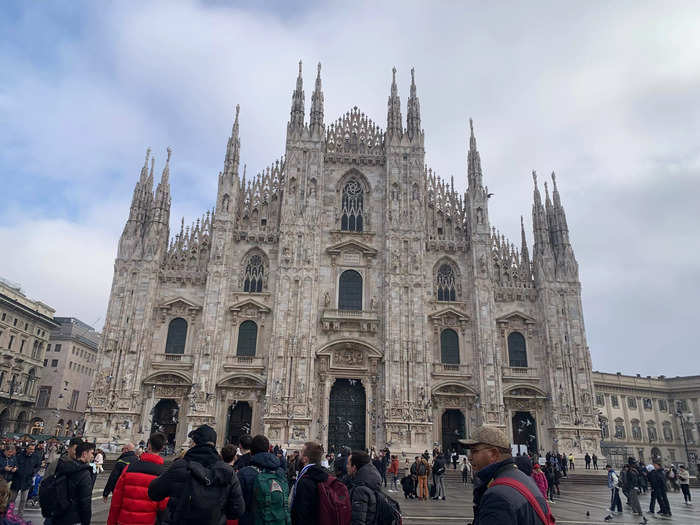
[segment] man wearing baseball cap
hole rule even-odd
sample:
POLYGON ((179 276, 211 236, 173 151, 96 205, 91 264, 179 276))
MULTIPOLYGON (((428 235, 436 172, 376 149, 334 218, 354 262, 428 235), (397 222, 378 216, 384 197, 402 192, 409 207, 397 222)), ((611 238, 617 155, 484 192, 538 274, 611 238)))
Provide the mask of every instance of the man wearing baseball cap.
POLYGON ((518 469, 512 457, 509 440, 500 428, 493 426, 481 426, 473 430, 471 439, 459 441, 469 449, 469 459, 475 473, 474 504, 474 525, 546 525, 553 522, 548 505, 534 481, 518 469))

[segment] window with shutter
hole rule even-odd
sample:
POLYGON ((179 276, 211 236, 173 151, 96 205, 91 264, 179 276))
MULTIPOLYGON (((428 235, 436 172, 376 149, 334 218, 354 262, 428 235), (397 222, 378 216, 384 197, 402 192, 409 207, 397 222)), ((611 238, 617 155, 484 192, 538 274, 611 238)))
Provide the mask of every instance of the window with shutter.
POLYGON ((182 318, 175 318, 170 322, 167 336, 165 352, 167 354, 184 354, 187 331, 187 322, 182 318))
POLYGON ((460 363, 458 335, 453 329, 446 329, 441 332, 441 362, 444 364, 458 365, 460 363))
POLYGON ((339 281, 339 289, 338 310, 362 310, 362 277, 357 271, 351 270, 347 270, 341 274, 339 281))
POLYGON ((251 357, 255 356, 256 350, 258 326, 255 322, 248 320, 240 324, 239 331, 236 356, 244 356, 251 357))
POLYGON ((518 332, 511 332, 508 337, 508 345, 509 367, 527 367, 528 365, 527 361, 526 344, 524 336, 518 332))

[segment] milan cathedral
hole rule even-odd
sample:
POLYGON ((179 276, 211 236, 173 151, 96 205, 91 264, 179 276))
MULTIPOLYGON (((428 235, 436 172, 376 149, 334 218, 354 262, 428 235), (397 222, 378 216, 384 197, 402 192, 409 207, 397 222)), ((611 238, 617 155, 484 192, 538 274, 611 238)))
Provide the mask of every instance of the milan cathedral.
POLYGON ((394 69, 384 130, 355 106, 330 124, 325 122, 320 63, 307 121, 301 62, 288 123, 284 156, 252 177, 240 168, 239 107, 228 142, 214 207, 190 225, 170 235, 170 152, 154 193, 154 161, 147 152, 119 244, 95 382, 89 397, 86 434, 100 443, 145 440, 154 429, 165 432, 173 445, 183 445, 191 428, 206 422, 216 428, 220 442, 236 442, 243 433, 265 433, 272 442, 295 448, 313 438, 330 450, 343 446, 417 452, 437 446, 450 451, 479 424, 500 425, 516 443, 535 451, 600 452, 590 358, 584 327, 579 274, 554 173, 543 185, 544 199, 535 172, 532 211, 534 242, 530 251, 521 217, 522 237, 518 247, 493 228, 489 219, 489 198, 472 123, 467 148, 467 190, 462 194, 426 166, 420 106, 413 69, 404 122, 394 69))

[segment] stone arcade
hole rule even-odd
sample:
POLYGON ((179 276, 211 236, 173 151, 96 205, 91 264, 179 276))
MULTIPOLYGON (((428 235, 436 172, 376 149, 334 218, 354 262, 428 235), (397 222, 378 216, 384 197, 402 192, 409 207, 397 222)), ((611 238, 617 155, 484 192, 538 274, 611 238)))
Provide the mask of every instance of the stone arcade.
POLYGON ((216 427, 221 444, 246 432, 265 432, 273 442, 295 447, 312 438, 329 446, 380 447, 388 442, 394 451, 423 451, 437 442, 448 449, 480 423, 502 425, 515 441, 534 448, 600 453, 598 420, 594 409, 590 359, 584 329, 578 268, 569 240, 566 218, 553 174, 551 199, 546 181, 544 205, 534 172, 534 244, 530 258, 524 227, 519 249, 490 226, 488 200, 472 124, 468 145, 467 190, 463 195, 425 166, 424 138, 413 70, 405 128, 394 74, 389 96, 386 129, 382 130, 355 106, 333 123, 325 124, 319 64, 308 123, 300 64, 287 130, 285 156, 252 178, 240 173, 239 109, 228 144, 214 208, 170 238, 170 152, 154 194, 154 163, 147 153, 119 245, 95 383, 89 399, 87 435, 100 443, 144 440, 153 429, 163 430, 177 447, 184 443, 189 429, 204 422, 216 427))

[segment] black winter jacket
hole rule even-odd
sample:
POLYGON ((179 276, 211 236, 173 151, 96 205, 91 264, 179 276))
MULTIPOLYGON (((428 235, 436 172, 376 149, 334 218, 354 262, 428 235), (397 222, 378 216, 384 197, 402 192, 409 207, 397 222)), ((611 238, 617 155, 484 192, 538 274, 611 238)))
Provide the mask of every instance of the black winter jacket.
POLYGON ((95 479, 92 472, 92 467, 88 464, 73 460, 59 462, 56 469, 56 475, 59 476, 64 474, 68 476, 68 492, 71 499, 71 505, 69 510, 65 514, 58 518, 53 518, 52 524, 57 525, 65 525, 79 523, 82 525, 89 525, 91 521, 92 492, 95 479))
POLYGON ((157 502, 169 497, 167 509, 172 523, 180 523, 206 525, 198 521, 198 515, 180 515, 176 511, 181 497, 192 475, 187 464, 191 462, 197 463, 209 471, 215 485, 228 486, 228 493, 221 512, 220 524, 224 524, 227 519, 236 519, 245 511, 245 507, 239 482, 232 467, 223 461, 213 446, 209 445, 198 445, 189 449, 183 458, 177 460, 162 474, 151 482, 148 489, 149 498, 157 502))
POLYGON ((35 452, 31 455, 28 455, 23 451, 16 455, 17 470, 14 474, 13 481, 13 490, 26 490, 32 487, 33 483, 33 477, 39 469, 41 465, 41 455, 35 452))
POLYGON ((509 458, 500 462, 492 464, 479 471, 477 475, 479 482, 474 489, 474 498, 475 508, 473 525, 542 525, 541 521, 527 499, 515 489, 507 486, 497 486, 489 487, 489 483, 493 480, 505 477, 514 479, 524 484, 535 497, 546 515, 547 509, 547 504, 533 479, 527 476, 516 467, 513 458, 509 458))
POLYGON ((327 471, 318 465, 314 464, 306 469, 303 474, 297 481, 291 508, 291 515, 292 525, 317 525, 319 522, 319 506, 318 483, 326 481, 329 477, 327 471))
POLYGON ((657 495, 666 493, 666 477, 663 469, 659 470, 654 469, 648 473, 648 479, 652 489, 657 495))
POLYGON ((240 456, 236 461, 233 466, 234 470, 238 471, 243 468, 250 465, 252 458, 252 453, 247 453, 240 456))
POLYGON ((381 476, 374 466, 370 463, 363 466, 358 470, 353 478, 353 484, 350 492, 352 511, 351 525, 367 525, 374 524, 376 520, 376 492, 380 491, 382 481, 381 476))
POLYGON ((253 466, 261 470, 274 471, 283 479, 286 479, 286 470, 276 455, 266 452, 260 452, 252 456, 251 465, 240 470, 237 474, 245 504, 245 513, 239 519, 239 525, 253 525, 254 517, 252 506, 253 502, 253 488, 255 480, 259 472, 253 466))
POLYGON ((138 460, 138 458, 133 450, 123 453, 119 456, 104 488, 103 495, 105 497, 109 496, 113 491, 119 478, 125 467, 138 460))

